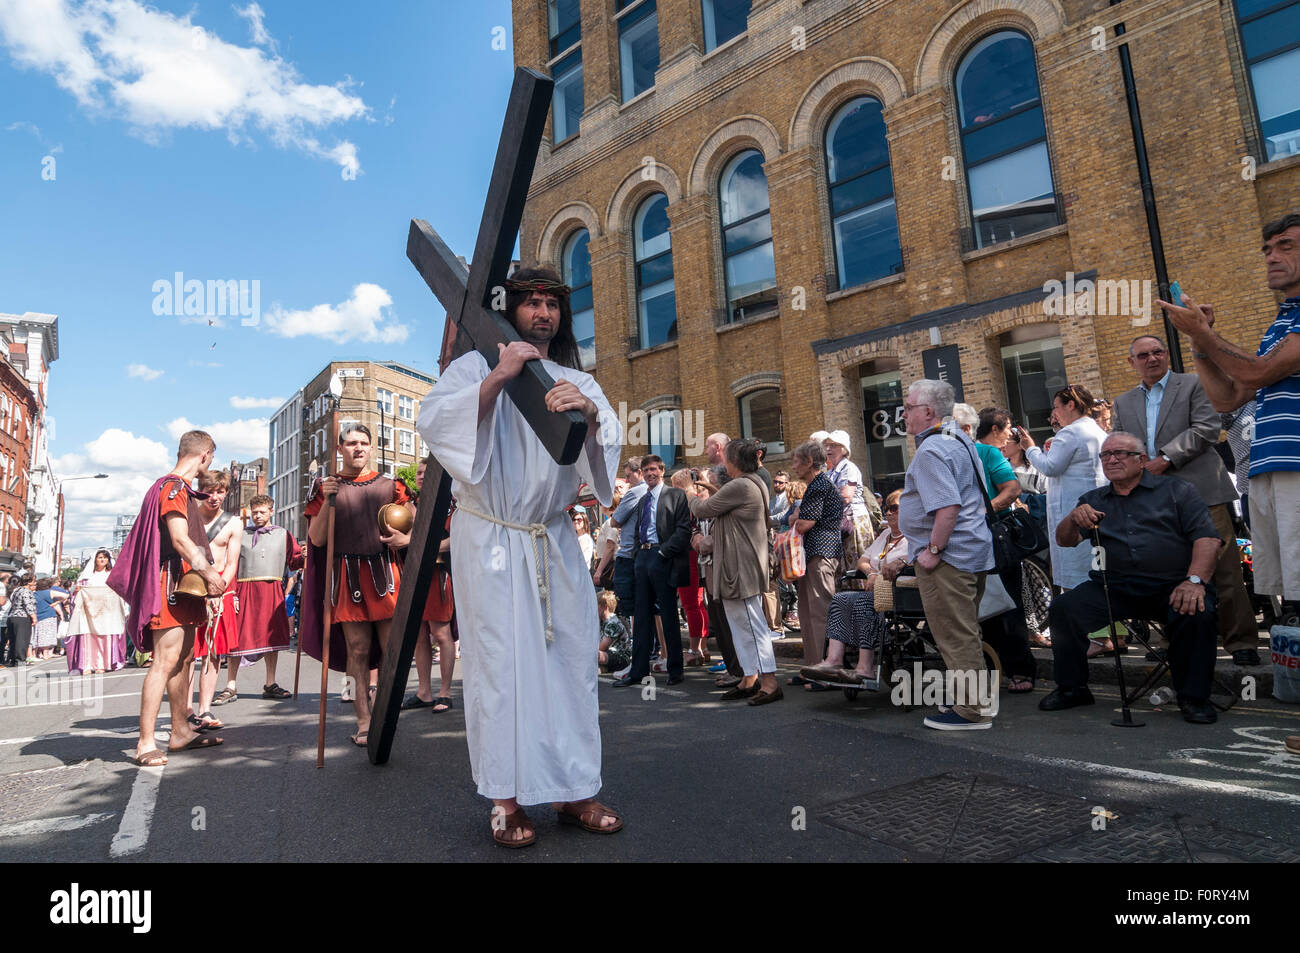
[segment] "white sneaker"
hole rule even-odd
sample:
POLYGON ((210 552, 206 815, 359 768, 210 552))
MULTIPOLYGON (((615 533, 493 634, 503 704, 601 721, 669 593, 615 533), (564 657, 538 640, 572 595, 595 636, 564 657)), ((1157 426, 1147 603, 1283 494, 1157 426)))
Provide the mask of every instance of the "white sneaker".
POLYGON ((625 677, 629 673, 631 669, 631 663, 629 665, 620 670, 616 672, 612 673, 614 677, 619 678, 625 677))

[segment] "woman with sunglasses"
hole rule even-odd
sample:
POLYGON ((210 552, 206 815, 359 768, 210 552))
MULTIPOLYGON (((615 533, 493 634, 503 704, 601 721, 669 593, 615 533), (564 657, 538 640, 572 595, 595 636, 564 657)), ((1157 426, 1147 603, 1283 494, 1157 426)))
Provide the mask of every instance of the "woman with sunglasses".
POLYGON ((1028 462, 1047 477, 1047 517, 1053 580, 1058 587, 1072 589, 1088 579, 1092 559, 1090 545, 1083 541, 1073 547, 1064 547, 1056 542, 1056 528, 1074 507, 1080 495, 1106 482, 1098 454, 1106 434, 1091 416, 1093 396, 1081 385, 1070 385, 1058 391, 1054 398, 1051 421, 1061 428, 1051 441, 1049 450, 1039 448, 1027 430, 1020 430, 1021 445, 1028 462))

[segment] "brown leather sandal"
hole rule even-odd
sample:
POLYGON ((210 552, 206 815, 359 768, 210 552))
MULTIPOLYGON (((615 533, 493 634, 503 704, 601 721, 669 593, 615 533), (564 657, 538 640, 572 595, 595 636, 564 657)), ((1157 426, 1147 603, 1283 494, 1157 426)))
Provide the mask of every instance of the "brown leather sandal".
POLYGON ((518 807, 514 812, 503 815, 505 828, 498 827, 497 814, 494 808, 493 817, 493 840, 499 846, 510 848, 521 848, 530 846, 536 842, 536 836, 535 829, 522 807, 518 807), (514 830, 522 830, 526 832, 526 837, 516 839, 510 836, 514 830))
POLYGON ((556 809, 558 822, 577 825, 590 832, 600 834, 614 834, 623 828, 623 820, 608 807, 593 799, 585 802, 567 803, 556 809), (601 822, 606 816, 616 819, 616 824, 602 827, 601 822))

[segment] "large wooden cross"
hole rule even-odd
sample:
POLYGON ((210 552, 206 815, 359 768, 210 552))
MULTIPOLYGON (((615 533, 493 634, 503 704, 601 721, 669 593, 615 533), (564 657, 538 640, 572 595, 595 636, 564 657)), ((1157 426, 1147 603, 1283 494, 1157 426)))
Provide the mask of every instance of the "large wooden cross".
MULTIPOLYGON (((504 298, 493 289, 504 286, 550 104, 553 81, 537 71, 517 67, 470 270, 467 270, 425 220, 411 220, 406 254, 447 311, 447 323, 440 360, 440 371, 454 358, 477 349, 493 368, 498 363, 498 344, 521 340, 511 323, 490 305, 504 298)), ((427 458, 424 484, 378 684, 368 743, 368 756, 374 765, 388 762, 414 651, 451 502, 451 479, 433 455, 427 458)), ((576 462, 586 439, 586 421, 578 411, 552 413, 545 407, 544 395, 556 384, 539 360, 532 360, 504 389, 554 459, 563 466, 576 462)))

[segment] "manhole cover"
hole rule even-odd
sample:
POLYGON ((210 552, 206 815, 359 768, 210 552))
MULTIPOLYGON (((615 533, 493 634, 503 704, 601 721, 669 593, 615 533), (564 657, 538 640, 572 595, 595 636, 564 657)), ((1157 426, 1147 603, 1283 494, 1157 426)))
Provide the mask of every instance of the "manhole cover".
POLYGON ((1089 829, 1090 809, 1084 801, 1010 783, 995 777, 951 772, 831 804, 818 815, 823 823, 932 859, 953 862, 995 862, 1016 857, 1089 829))
POLYGON ((1300 862, 1300 845, 1230 828, 1209 820, 1116 807, 1119 817, 1108 820, 1105 829, 1094 830, 1090 802, 1051 793, 990 776, 953 772, 858 796, 829 805, 816 816, 822 823, 904 850, 919 859, 953 862, 1140 862, 1149 863, 1300 862))
POLYGON ((8 775, 0 776, 0 823, 29 819, 45 812, 61 799, 63 793, 79 784, 86 776, 86 769, 90 761, 78 765, 57 767, 8 775))

